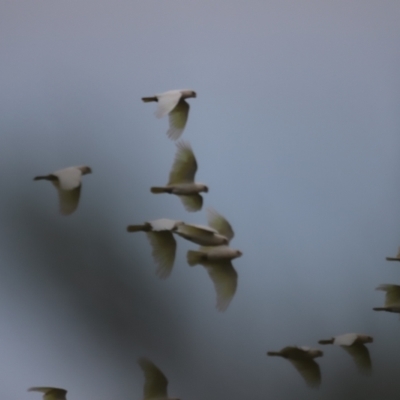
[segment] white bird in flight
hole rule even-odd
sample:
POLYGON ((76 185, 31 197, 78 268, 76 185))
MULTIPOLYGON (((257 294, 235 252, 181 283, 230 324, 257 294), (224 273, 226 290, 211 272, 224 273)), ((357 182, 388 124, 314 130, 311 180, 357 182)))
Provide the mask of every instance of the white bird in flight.
POLYGON ((172 168, 169 176, 169 180, 166 186, 158 187, 151 187, 151 192, 156 194, 163 193, 175 194, 179 197, 187 211, 192 212, 200 210, 203 204, 203 198, 199 193, 204 192, 208 192, 208 188, 205 184, 194 182, 195 176, 197 169, 197 163, 192 149, 189 143, 181 141, 177 143, 177 148, 178 148, 172 168))
POLYGON ((389 261, 399 261, 400 263, 400 248, 399 246, 398 252, 396 256, 397 257, 386 257, 386 260, 389 261))
MULTIPOLYGON (((219 245, 217 246, 201 246, 197 251, 189 250, 187 254, 187 261, 190 266, 194 266, 200 264, 204 266, 213 282, 217 296, 216 308, 220 311, 225 311, 233 298, 237 289, 238 275, 231 262, 231 260, 241 256, 242 252, 239 250, 231 248, 227 245, 219 245)), ((212 209, 207 209, 209 226, 216 230, 218 233, 226 238, 228 243, 234 236, 234 232, 228 221, 221 215, 212 209)))
POLYGON ((174 398, 168 397, 167 391, 168 381, 166 377, 163 373, 154 363, 149 360, 145 358, 141 358, 137 361, 144 373, 145 379, 143 393, 143 400, 179 400, 178 398, 174 398))
POLYGON ((234 235, 233 229, 227 220, 213 209, 208 209, 208 226, 193 224, 187 224, 187 223, 180 225, 174 233, 201 246, 212 246, 227 245, 234 235))
POLYGON ((81 181, 82 175, 92 173, 91 167, 86 166, 78 166, 74 167, 70 167, 59 170, 45 176, 36 176, 33 180, 50 180, 57 190, 59 197, 59 207, 61 215, 68 215, 74 212, 78 206, 81 189, 81 181))
POLYGON ((323 345, 332 344, 337 345, 343 348, 353 359, 358 369, 361 373, 368 374, 371 372, 372 366, 371 360, 368 348, 364 344, 373 342, 373 337, 363 334, 347 333, 324 340, 317 342, 323 345))
POLYGON ((176 252, 176 241, 172 234, 180 225, 184 224, 183 222, 164 218, 137 225, 130 225, 126 228, 128 232, 145 231, 152 248, 152 255, 154 260, 158 266, 156 274, 159 278, 164 279, 168 278, 173 268, 176 252))
POLYGON ((372 310, 379 311, 384 311, 396 313, 400 313, 400 286, 391 284, 380 284, 375 290, 381 290, 386 292, 385 303, 383 307, 376 307, 372 310))
POLYGON ((32 391, 39 392, 43 393, 43 400, 67 400, 66 397, 67 390, 59 388, 51 387, 32 387, 28 389, 28 391, 32 391))
POLYGON ((267 355, 272 356, 279 356, 284 358, 290 361, 303 378, 309 387, 318 388, 321 382, 321 373, 319 365, 314 361, 314 357, 315 358, 323 356, 323 352, 318 349, 314 349, 307 347, 303 347, 289 346, 284 348, 278 352, 268 352, 267 355))
POLYGON ((169 129, 167 132, 168 137, 174 140, 178 139, 181 135, 186 125, 190 106, 185 100, 187 98, 196 97, 197 96, 195 91, 188 89, 183 90, 173 90, 158 94, 151 97, 143 97, 142 102, 158 102, 158 107, 155 114, 158 118, 164 117, 165 115, 169 114, 169 129))

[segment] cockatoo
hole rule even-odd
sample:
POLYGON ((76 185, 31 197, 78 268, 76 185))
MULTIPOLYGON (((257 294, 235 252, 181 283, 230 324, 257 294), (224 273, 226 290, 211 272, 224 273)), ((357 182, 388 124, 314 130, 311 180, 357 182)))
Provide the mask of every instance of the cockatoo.
POLYGON ((165 115, 169 114, 169 129, 167 132, 168 137, 174 140, 178 139, 183 132, 187 121, 190 105, 184 100, 187 98, 196 97, 197 96, 195 91, 188 89, 183 90, 173 90, 158 94, 152 97, 143 97, 142 102, 158 102, 158 107, 155 114, 158 118, 164 117, 165 115))
MULTIPOLYGON (((214 284, 217 296, 216 308, 220 311, 225 311, 229 305, 236 291, 237 287, 238 275, 230 260, 242 256, 242 251, 228 247, 227 245, 220 245, 218 246, 202 246, 197 251, 189 250, 187 254, 187 261, 190 266, 200 264, 204 266, 214 284)), ((228 221, 221 215, 212 209, 208 209, 208 224, 220 234, 227 238, 228 243, 233 238, 234 232, 228 221)))
POLYGON ((213 209, 208 209, 208 222, 209 226, 206 226, 194 224, 182 224, 174 233, 201 246, 212 246, 227 245, 234 235, 233 229, 227 220, 213 209))
POLYGON ((303 347, 289 346, 284 348, 278 352, 268 352, 267 355, 272 356, 279 356, 284 358, 290 361, 300 374, 303 378, 309 387, 316 388, 320 386, 321 380, 321 374, 319 365, 314 361, 314 358, 320 357, 324 354, 321 350, 317 349, 312 349, 308 347, 303 347))
POLYGON ((152 187, 151 192, 156 194, 161 193, 166 193, 178 195, 187 211, 192 212, 198 211, 202 208, 203 200, 202 196, 198 193, 203 192, 208 192, 208 188, 205 184, 194 182, 195 176, 197 169, 197 163, 192 149, 189 143, 181 141, 177 143, 177 148, 178 148, 172 168, 170 172, 168 184, 162 187, 152 187))
POLYGON ((66 397, 67 390, 59 388, 51 387, 32 387, 28 389, 28 391, 32 391, 44 393, 43 396, 43 400, 67 400, 66 397))
POLYGON ((149 241, 152 248, 152 255, 154 260, 158 266, 156 273, 157 276, 162 279, 166 279, 172 271, 174 263, 176 251, 176 241, 172 234, 180 225, 184 224, 183 222, 164 218, 148 222, 141 225, 130 225, 126 228, 128 232, 135 232, 142 231, 146 232, 149 241))
POLYGON ((167 391, 168 381, 163 373, 154 363, 149 360, 145 358, 141 358, 137 361, 143 371, 145 376, 144 391, 143 400, 179 400, 178 398, 174 398, 168 397, 167 391))
POLYGON ((349 333, 337 336, 331 338, 326 340, 320 340, 319 343, 323 345, 332 344, 340 346, 347 352, 348 352, 353 359, 358 369, 361 373, 368 374, 371 372, 372 365, 368 348, 364 344, 373 342, 373 337, 363 334, 349 333))
POLYGON ((399 261, 400 263, 400 248, 399 246, 398 252, 396 256, 397 257, 386 257, 386 260, 389 261, 399 261))
POLYGON ((74 212, 78 206, 81 189, 81 181, 82 175, 92 173, 91 167, 85 166, 77 166, 75 167, 70 167, 59 170, 45 176, 38 176, 33 179, 36 180, 47 180, 51 181, 58 191, 60 212, 63 215, 68 215, 74 212))
POLYGON ((376 307, 372 310, 379 311, 384 311, 396 313, 400 313, 400 286, 391 284, 380 284, 375 290, 381 290, 386 292, 385 303, 384 307, 376 307))

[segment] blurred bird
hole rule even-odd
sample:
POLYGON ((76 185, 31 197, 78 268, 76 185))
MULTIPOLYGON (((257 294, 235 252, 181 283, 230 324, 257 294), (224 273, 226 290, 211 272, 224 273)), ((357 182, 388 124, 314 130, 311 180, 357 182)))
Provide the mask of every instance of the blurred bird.
POLYGON ((200 210, 203 204, 203 199, 199 192, 208 192, 208 187, 201 183, 194 182, 195 175, 197 170, 197 162, 190 144, 182 141, 177 143, 177 148, 178 148, 172 168, 170 172, 168 185, 161 187, 151 187, 151 192, 156 194, 161 193, 166 193, 178 195, 184 206, 187 211, 192 212, 200 210))
POLYGON ((67 400, 66 397, 67 390, 59 388, 49 387, 32 387, 28 389, 28 391, 32 391, 44 393, 43 396, 43 400, 67 400))
POLYGON ((180 236, 201 246, 212 246, 227 245, 234 235, 233 229, 227 220, 213 209, 208 209, 208 222, 209 226, 206 226, 194 224, 187 224, 187 223, 180 225, 174 233, 178 234, 180 236))
POLYGON ((173 90, 158 94, 152 97, 143 97, 142 102, 158 102, 158 107, 155 114, 157 118, 161 118, 169 113, 169 129, 167 132, 168 137, 174 140, 178 139, 183 132, 187 121, 190 106, 185 100, 186 98, 197 97, 196 92, 192 90, 187 89, 185 90, 173 90))
POLYGON ((325 340, 321 340, 317 343, 324 345, 328 344, 332 344, 340 346, 347 352, 348 352, 353 359, 359 371, 364 374, 370 374, 372 367, 369 351, 365 344, 373 342, 373 338, 370 336, 362 334, 350 333, 345 334, 341 335, 325 340))
POLYGON ((284 358, 290 361, 300 374, 303 378, 308 386, 315 388, 319 387, 321 382, 321 374, 319 365, 314 361, 314 358, 321 357, 324 353, 320 350, 316 349, 312 349, 308 347, 303 347, 289 346, 284 348, 278 352, 267 352, 267 355, 272 356, 279 356, 284 358))
POLYGON ((381 290, 386 292, 385 303, 384 307, 376 307, 372 310, 379 311, 384 311, 396 313, 400 313, 400 286, 391 284, 380 284, 375 290, 381 290))
POLYGON ((82 175, 92 173, 91 167, 86 166, 78 166, 74 167, 70 167, 59 170, 45 176, 38 176, 33 179, 36 180, 47 180, 51 181, 58 191, 60 212, 63 215, 68 215, 74 212, 78 205, 80 196, 82 175))
POLYGON ((172 234, 180 225, 185 224, 181 221, 179 221, 163 218, 154 221, 146 222, 141 225, 130 225, 126 228, 128 232, 135 232, 142 231, 146 232, 149 241, 152 248, 152 255, 154 260, 158 266, 156 273, 157 276, 162 279, 166 279, 172 271, 174 263, 176 251, 176 241, 172 234))
POLYGON ((396 256, 397 257, 386 257, 386 260, 389 261, 399 261, 400 263, 400 248, 399 246, 398 252, 396 256))
POLYGON ((154 363, 149 360, 145 358, 141 358, 137 361, 143 371, 145 376, 144 391, 143 400, 179 400, 178 398, 174 398, 168 397, 167 391, 168 381, 163 373, 154 363))

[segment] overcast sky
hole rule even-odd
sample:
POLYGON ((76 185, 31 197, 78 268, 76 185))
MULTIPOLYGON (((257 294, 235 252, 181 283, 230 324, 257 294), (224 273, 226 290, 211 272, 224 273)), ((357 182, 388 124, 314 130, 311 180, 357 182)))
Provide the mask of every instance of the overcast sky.
POLYGON ((258 1, 54 0, 0 0, 0 185, 1 250, 0 287, 0 393, 5 400, 38 400, 41 395, 25 392, 29 386, 49 385, 68 389, 68 400, 142 399, 143 376, 136 359, 143 355, 154 361, 170 379, 170 394, 184 400, 257 399, 397 399, 400 388, 400 323, 398 315, 371 311, 384 303, 384 293, 374 290, 380 283, 400 283, 400 264, 385 262, 385 256, 396 255, 400 240, 400 3, 395 0, 258 1), (204 268, 186 265, 186 251, 197 247, 179 238, 175 268, 167 281, 159 281, 145 234, 127 234, 125 226, 164 217, 205 224, 206 212, 187 213, 175 196, 150 194, 149 187, 166 184, 177 146, 166 135, 169 120, 154 118, 155 103, 142 104, 141 97, 181 87, 196 90, 183 138, 191 143, 199 165, 197 179, 210 187, 204 202, 226 216, 236 232, 231 245, 244 253, 233 263, 239 275, 238 291, 225 314, 215 310, 215 290, 204 268), (310 390, 293 367, 283 359, 268 358, 265 353, 291 344, 318 347, 318 340, 349 332, 371 334, 375 340, 369 347, 373 364, 372 377, 360 376, 347 353, 336 347, 325 347, 321 360, 322 387, 310 390), (67 166, 89 164, 94 174, 84 176, 79 209, 70 217, 59 216, 56 192, 48 181, 32 182, 32 178, 67 166))

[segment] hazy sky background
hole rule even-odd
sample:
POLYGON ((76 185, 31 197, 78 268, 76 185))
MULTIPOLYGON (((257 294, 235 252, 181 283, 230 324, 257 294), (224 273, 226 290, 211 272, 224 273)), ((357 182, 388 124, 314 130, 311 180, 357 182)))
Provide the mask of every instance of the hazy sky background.
POLYGON ((136 362, 139 355, 151 358, 169 377, 171 394, 184 400, 257 399, 397 399, 400 391, 400 323, 398 315, 374 312, 371 307, 383 305, 385 293, 373 290, 381 283, 400 283, 400 266, 383 259, 396 254, 400 241, 400 4, 397 0, 251 1, 0 0, 0 185, 1 257, 0 280, 0 393, 3 400, 40 399, 40 395, 26 392, 29 386, 47 385, 67 388, 69 400, 142 399, 143 375, 136 362), (190 100, 191 111, 183 139, 190 141, 200 166, 196 178, 210 186, 204 202, 226 216, 236 232, 231 245, 243 251, 243 256, 233 262, 240 278, 237 293, 225 314, 216 311, 214 287, 203 267, 190 268, 186 263, 186 251, 197 247, 179 238, 174 270, 168 281, 158 281, 146 234, 126 234, 126 225, 166 217, 205 224, 206 212, 187 213, 175 196, 150 194, 149 187, 165 184, 177 148, 166 136, 168 120, 154 118, 155 104, 143 104, 139 98, 181 87, 195 89, 199 97, 190 100), (348 332, 367 333, 376 339, 369 347, 374 369, 370 378, 359 375, 350 357, 339 347, 323 347, 322 384, 318 390, 310 389, 286 360, 269 358, 264 353, 290 345, 318 346, 317 340, 348 332), (32 178, 70 165, 91 165, 94 174, 85 176, 79 209, 69 217, 59 216, 56 192, 49 182, 32 182, 32 178))

